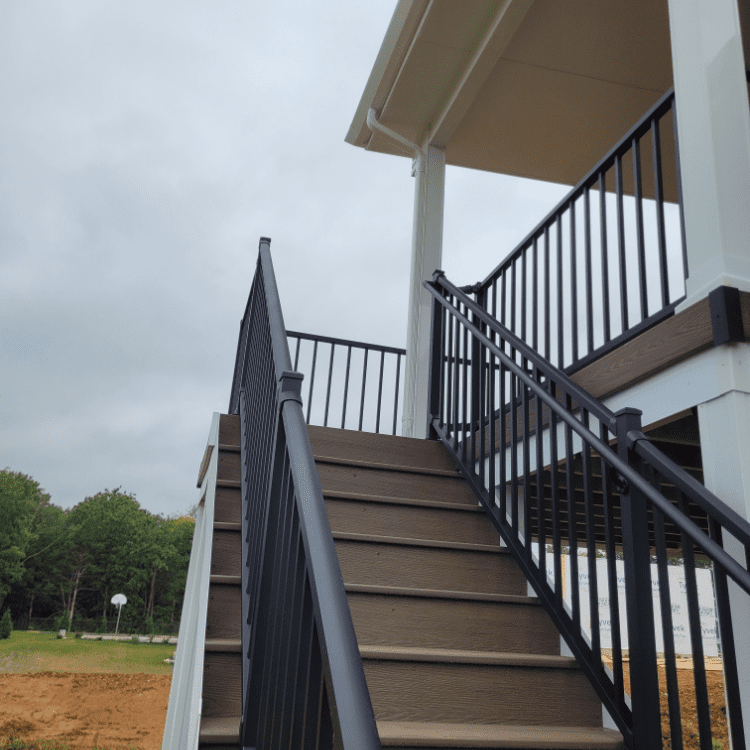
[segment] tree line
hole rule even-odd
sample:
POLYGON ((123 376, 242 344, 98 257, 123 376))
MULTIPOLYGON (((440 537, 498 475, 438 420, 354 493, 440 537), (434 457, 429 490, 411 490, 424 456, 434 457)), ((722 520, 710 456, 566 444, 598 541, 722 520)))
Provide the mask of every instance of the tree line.
POLYGON ((117 608, 109 602, 115 593, 124 593, 129 603, 123 607, 120 630, 130 632, 176 632, 179 625, 194 527, 193 517, 167 518, 152 514, 140 506, 133 495, 117 489, 104 491, 87 498, 71 509, 64 509, 51 502, 50 498, 30 476, 7 469, 0 471, 0 613, 9 608, 15 628, 22 629, 43 620, 54 628, 97 630, 103 632, 114 630, 117 608))

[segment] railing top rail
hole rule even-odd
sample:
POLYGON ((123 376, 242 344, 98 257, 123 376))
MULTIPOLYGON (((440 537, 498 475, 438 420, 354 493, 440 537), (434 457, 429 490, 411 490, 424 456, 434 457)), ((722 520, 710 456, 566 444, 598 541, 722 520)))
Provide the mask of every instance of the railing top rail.
POLYGON ((613 166, 615 159, 621 151, 627 150, 633 138, 637 138, 641 136, 649 129, 651 120, 664 114, 671 107, 674 96, 674 89, 670 87, 659 99, 618 141, 615 145, 527 235, 478 285, 481 288, 486 287, 512 262, 519 253, 556 221, 558 214, 567 208, 570 203, 582 194, 583 190, 597 181, 600 173, 609 169, 613 166))
POLYGON ((311 341, 364 349, 373 350, 381 352, 405 355, 406 351, 405 349, 350 340, 324 336, 315 334, 310 334, 287 330, 288 337, 311 341))
POLYGON ((281 305, 270 253, 270 238, 261 237, 259 244, 259 257, 258 262, 261 269, 266 297, 266 301, 273 353, 277 379, 281 376, 283 372, 292 370, 292 363, 286 333, 281 305))
MULTIPOLYGON (((573 430, 628 482, 644 494, 648 500, 710 557, 724 568, 727 573, 741 588, 750 594, 750 573, 639 474, 606 443, 600 439, 559 402, 543 385, 533 378, 500 347, 446 299, 439 289, 444 289, 453 295, 494 332, 542 370, 584 408, 615 432, 617 420, 613 412, 579 387, 564 373, 543 359, 444 277, 441 272, 436 272, 434 280, 423 284, 445 309, 462 323, 481 344, 492 352, 523 384, 543 401, 557 417, 573 430)), ((734 531, 727 527, 742 544, 750 545, 750 524, 735 513, 718 498, 703 488, 701 506, 712 515, 730 520, 734 531)), ((659 462, 674 476, 679 478, 680 470, 665 456, 659 462)), ((682 481, 680 489, 694 499, 691 485, 682 481)), ((632 441, 641 441, 646 437, 641 433, 630 433, 627 438, 632 441)), ((659 451, 652 447, 651 453, 659 451)))

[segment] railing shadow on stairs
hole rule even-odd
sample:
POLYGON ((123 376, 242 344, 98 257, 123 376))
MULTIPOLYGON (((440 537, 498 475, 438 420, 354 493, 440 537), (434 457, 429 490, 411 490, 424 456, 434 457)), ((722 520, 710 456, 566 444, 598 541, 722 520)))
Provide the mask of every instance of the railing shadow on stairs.
POLYGON ((695 570, 695 556, 710 561, 713 573, 724 673, 729 732, 734 750, 746 747, 730 606, 745 605, 749 589, 750 524, 650 444, 641 430, 639 410, 626 409, 614 414, 492 316, 439 271, 425 285, 433 296, 430 401, 430 432, 446 445, 602 700, 630 748, 662 748, 662 692, 666 692, 670 742, 673 749, 683 747, 667 557, 676 555, 684 561, 700 748, 711 750, 712 741, 695 570), (597 558, 606 557, 606 578, 612 627, 612 660, 604 662, 600 629, 597 558), (565 602, 562 587, 564 544, 570 548, 571 580, 578 581, 579 550, 585 552, 590 584, 590 606, 583 608, 576 584, 565 602), (621 622, 617 588, 617 558, 624 558, 626 623, 621 622), (657 664, 657 626, 664 644, 664 676, 661 686, 657 664), (652 562, 656 565, 660 607, 655 613, 652 597, 652 562), (629 637, 629 661, 622 649, 625 626, 629 637), (584 619, 584 609, 596 615, 584 619))
POLYGON ((240 746, 259 750, 289 747, 342 748, 360 750, 380 747, 375 721, 301 404, 301 375, 293 370, 270 254, 270 240, 261 237, 257 267, 241 327, 229 412, 240 416, 242 477, 242 679, 243 707, 240 735, 240 746))

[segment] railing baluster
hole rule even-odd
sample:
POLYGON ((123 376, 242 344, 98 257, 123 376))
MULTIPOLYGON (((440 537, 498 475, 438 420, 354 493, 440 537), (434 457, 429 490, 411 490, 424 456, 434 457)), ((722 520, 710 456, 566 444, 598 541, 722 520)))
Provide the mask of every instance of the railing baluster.
POLYGON ((683 750, 683 741, 680 714, 680 704, 676 665, 673 624, 667 553, 665 538, 666 534, 663 514, 653 508, 653 516, 656 560, 659 583, 660 605, 664 646, 665 668, 670 728, 670 744, 671 750, 683 750))
POLYGON ((342 412, 341 429, 345 429, 346 412, 348 392, 352 346, 348 346, 347 351, 347 355, 344 390, 342 412))
MULTIPOLYGON (((617 568, 616 537, 616 532, 614 508, 614 499, 610 490, 610 471, 605 456, 600 455, 600 464, 602 477, 603 507, 605 530, 605 546, 607 558, 607 576, 612 652, 615 701, 621 713, 625 709, 623 664, 622 657, 622 645, 617 568)), ((600 438, 603 444, 608 444, 610 435, 606 426, 603 422, 600 426, 600 438)))
POLYGON ((591 237, 590 189, 588 187, 583 190, 585 243, 584 247, 585 255, 586 309, 587 354, 594 350, 593 298, 592 260, 591 237))
MULTIPOLYGON (((711 726, 705 668, 705 663, 696 576, 695 571, 695 559, 693 541, 682 533, 682 548, 684 564, 688 616, 692 654, 695 692, 696 709, 699 731, 699 741, 701 750, 712 750, 711 733, 711 726)), ((689 517, 689 511, 685 497, 680 493, 678 508, 689 517)))
MULTIPOLYGON (((599 619, 599 605, 597 571, 596 529, 594 514, 593 486, 594 480, 591 464, 590 446, 584 442, 582 448, 583 491, 586 532, 586 547, 589 581, 589 602, 591 642, 594 661, 601 662, 601 645, 599 619)), ((586 428, 590 429, 589 411, 582 409, 582 422, 586 428)))
POLYGON ((665 307, 670 302, 668 265, 664 208, 661 146, 659 121, 655 116, 651 121, 652 148, 654 183, 654 197, 656 213, 657 237, 660 275, 661 306, 665 307))
POLYGON ((394 403, 393 426, 392 434, 397 435, 397 419, 399 400, 398 396, 400 392, 399 388, 400 380, 400 371, 402 354, 397 354, 396 367, 396 382, 394 403))
POLYGON ((383 377, 384 371, 385 352, 381 352, 381 356, 379 374, 378 395, 377 400, 376 423, 375 433, 379 433, 380 429, 380 419, 382 396, 383 377))
POLYGON ((568 213, 570 224, 570 279, 571 301, 571 354, 573 362, 577 359, 579 350, 578 345, 578 322, 577 263, 576 229, 575 206, 575 200, 571 200, 569 207, 568 213))
POLYGON ((546 360, 551 361, 550 323, 551 313, 550 288, 550 258, 549 235, 549 225, 545 225, 544 232, 544 339, 545 341, 544 354, 546 360))
MULTIPOLYGON (((467 425, 468 419, 468 350, 468 345, 469 333, 468 329, 463 328, 462 373, 461 415, 460 430, 462 437, 462 456, 465 463, 468 457, 468 439, 469 435, 467 431, 471 429, 471 425, 467 425)), ((464 313, 468 309, 464 307, 464 313)))
POLYGON ((326 393, 326 397, 324 419, 324 426, 328 426, 328 417, 330 400, 330 396, 333 374, 333 366, 334 360, 335 344, 331 344, 331 352, 329 361, 328 376, 328 380, 326 393))
POLYGON ((617 229, 619 266, 621 321, 621 332, 627 331, 629 326, 627 284, 627 275, 624 218, 623 189, 622 160, 619 154, 614 160, 615 170, 617 229))
POLYGON ((358 431, 362 430, 364 410, 367 369, 369 349, 364 349, 364 358, 362 378, 361 398, 358 431))
POLYGON ((600 227, 601 259, 602 281, 602 306, 604 330, 604 344, 608 343, 611 339, 610 320, 608 253, 606 194, 606 182, 605 171, 603 168, 598 174, 600 206, 600 227))
POLYGON ((558 349, 557 353, 558 367, 563 370, 564 364, 564 335, 563 312, 563 260, 562 225, 562 215, 560 212, 556 218, 557 259, 557 317, 558 349))
POLYGON ((648 318, 647 288, 645 248, 643 210, 642 183, 642 176, 640 152, 640 138, 633 138, 632 145, 634 181, 634 195, 636 218, 636 229, 639 287, 641 319, 648 318))
POLYGON ((498 441, 499 447, 499 468, 500 472, 499 489, 499 516, 502 524, 506 522, 507 506, 506 500, 507 498, 507 482, 506 459, 508 451, 508 444, 506 424, 506 413, 508 413, 506 406, 506 377, 507 369, 501 358, 499 365, 499 437, 498 441))
POLYGON ((532 246, 533 255, 532 274, 532 306, 531 310, 532 316, 532 345, 533 349, 538 351, 539 347, 538 322, 538 285, 539 281, 538 266, 538 254, 537 239, 535 236, 532 246))
POLYGON ((527 296, 528 281, 527 276, 527 258, 530 249, 526 246, 521 256, 522 265, 521 280, 520 310, 521 316, 521 332, 520 336, 522 340, 527 341, 527 319, 528 315, 527 296))
MULTIPOLYGON (((567 521, 570 567, 571 571, 571 618, 576 626, 580 626, 580 589, 578 569, 578 541, 576 515, 576 499, 574 479, 575 473, 575 454, 573 448, 573 434, 570 425, 565 425, 565 462, 567 509, 567 521)), ((569 393, 565 393, 565 407, 568 412, 573 411, 572 399, 569 393)))

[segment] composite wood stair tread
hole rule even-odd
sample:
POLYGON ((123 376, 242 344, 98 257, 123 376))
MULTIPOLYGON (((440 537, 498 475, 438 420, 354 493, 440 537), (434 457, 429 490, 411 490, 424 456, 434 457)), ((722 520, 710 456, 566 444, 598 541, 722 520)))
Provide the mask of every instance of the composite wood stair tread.
POLYGON ((594 750, 598 748, 616 750, 625 747, 619 732, 604 728, 506 725, 486 725, 458 723, 390 721, 377 721, 377 727, 383 747, 461 748, 514 748, 570 750, 594 750))
POLYGON ((499 543, 494 545, 430 539, 425 538, 402 536, 388 536, 376 534, 364 534, 353 532, 336 532, 332 532, 334 540, 356 541, 407 546, 428 547, 443 549, 467 550, 495 554, 509 554, 507 550, 501 547, 499 543))
POLYGON ((471 664, 498 665, 518 667, 561 668, 578 669, 576 658, 558 655, 499 652, 488 652, 472 650, 361 645, 359 650, 362 658, 387 660, 471 664))
POLYGON ((241 653, 241 639, 223 638, 206 638, 205 643, 205 651, 224 652, 234 652, 241 653))
POLYGON ((375 594, 442 599, 492 602, 514 604, 524 604, 532 606, 542 606, 538 599, 524 595, 498 594, 458 590, 427 589, 393 586, 384 586, 365 584, 345 583, 345 591, 355 593, 375 594))
POLYGON ((323 497, 334 499, 345 499, 377 503, 410 505, 433 508, 454 509, 464 511, 470 511, 478 513, 485 513, 478 504, 470 505, 464 502, 452 502, 448 500, 438 500, 430 498, 417 498, 409 496, 383 495, 342 490, 334 490, 323 487, 323 497))
POLYGON ((343 466, 359 467, 366 469, 389 471, 456 478, 460 478, 460 473, 455 469, 443 469, 413 465, 404 465, 366 461, 354 458, 344 458, 333 456, 329 456, 314 454, 314 457, 317 464, 331 464, 343 466))

